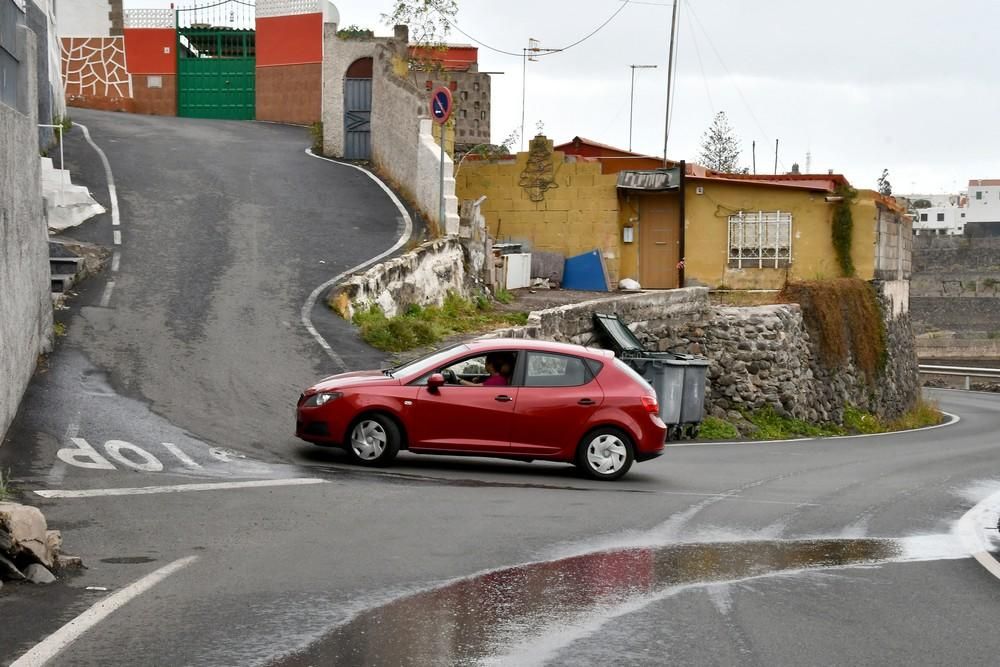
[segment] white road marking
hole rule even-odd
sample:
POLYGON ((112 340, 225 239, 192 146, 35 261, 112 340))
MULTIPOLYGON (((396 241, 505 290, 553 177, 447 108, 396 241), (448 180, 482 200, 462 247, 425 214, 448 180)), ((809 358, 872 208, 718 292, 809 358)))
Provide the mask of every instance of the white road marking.
POLYGON ((52 659, 90 629, 132 600, 173 574, 197 560, 198 556, 189 556, 173 562, 155 571, 113 594, 99 601, 38 644, 11 664, 11 667, 39 667, 52 659))
POLYGON ((163 441, 162 446, 166 449, 185 465, 192 468, 202 468, 202 466, 196 462, 175 444, 163 441))
POLYGON ((137 495, 150 495, 155 494, 254 488, 327 484, 327 480, 315 478, 293 478, 289 479, 263 480, 237 482, 187 484, 167 486, 159 486, 76 490, 35 490, 35 494, 44 498, 82 498, 137 495))
POLYGON ((974 558, 993 576, 1000 579, 1000 562, 989 551, 989 541, 986 537, 984 530, 993 529, 997 526, 998 514, 997 508, 1000 503, 1000 492, 996 492, 980 502, 963 515, 958 524, 957 531, 963 544, 974 558))
POLYGON ((121 253, 117 250, 113 253, 111 269, 112 273, 118 273, 120 265, 121 253))
POLYGON ((113 241, 115 245, 121 245, 122 241, 121 230, 114 230, 113 235, 113 241))
POLYGON ((863 434, 836 436, 796 438, 781 440, 751 441, 731 441, 709 442, 675 443, 666 444, 667 448, 724 446, 735 445, 743 446, 816 442, 821 442, 829 440, 854 439, 890 436, 905 433, 914 433, 932 430, 954 425, 961 421, 960 416, 944 411, 940 412, 949 418, 949 420, 937 425, 905 430, 882 433, 863 434))
POLYGON ((86 140, 98 154, 105 171, 106 179, 108 183, 109 197, 111 205, 112 225, 116 227, 120 225, 120 212, 117 198, 115 182, 108 158, 101 148, 92 140, 88 129, 85 125, 78 123, 73 123, 77 126, 81 128, 86 140))
POLYGON ((159 472, 163 470, 163 464, 155 457, 140 447, 128 442, 119 440, 108 440, 104 446, 108 456, 125 466, 141 472, 159 472), (135 461, 127 457, 122 452, 131 452, 142 461, 140 462, 135 461))
POLYGON ((115 281, 109 280, 106 284, 101 300, 100 305, 101 307, 105 308, 109 307, 113 291, 115 287, 115 281))
POLYGON ((413 223, 409 214, 393 191, 373 173, 359 166, 334 160, 316 155, 309 148, 304 151, 312 157, 355 169, 364 173, 380 186, 397 208, 404 223, 404 229, 403 233, 394 245, 384 252, 341 273, 317 287, 308 297, 301 311, 301 320, 307 330, 340 368, 346 370, 346 366, 340 357, 312 324, 311 313, 321 293, 348 276, 394 253, 408 242, 413 233, 413 223))

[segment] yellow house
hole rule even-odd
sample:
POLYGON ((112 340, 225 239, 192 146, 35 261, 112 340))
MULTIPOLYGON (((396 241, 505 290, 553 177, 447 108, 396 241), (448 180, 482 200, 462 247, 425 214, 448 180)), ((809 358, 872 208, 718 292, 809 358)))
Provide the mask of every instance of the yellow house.
MULTIPOLYGON (((788 282, 835 278, 843 275, 834 242, 835 212, 849 211, 853 226, 848 238, 855 275, 865 280, 909 277, 909 220, 895 200, 864 190, 844 200, 850 185, 842 175, 764 175, 724 174, 682 163, 671 169, 629 170, 619 158, 567 155, 542 136, 534 138, 530 151, 499 163, 464 162, 456 177, 459 200, 488 196, 481 207, 493 238, 522 242, 528 250, 556 252, 568 257, 598 248, 603 255, 613 290, 621 278, 632 278, 648 289, 703 285, 718 289, 781 289, 788 282)), ((627 159, 628 167, 636 167, 634 158, 627 159)))

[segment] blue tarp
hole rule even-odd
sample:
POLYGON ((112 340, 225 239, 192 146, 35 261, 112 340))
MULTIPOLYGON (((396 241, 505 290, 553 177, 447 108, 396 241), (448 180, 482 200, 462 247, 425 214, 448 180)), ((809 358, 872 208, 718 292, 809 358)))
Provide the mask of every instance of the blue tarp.
POLYGON ((562 289, 590 291, 609 291, 608 278, 601 253, 597 249, 587 253, 566 259, 562 284, 562 289))

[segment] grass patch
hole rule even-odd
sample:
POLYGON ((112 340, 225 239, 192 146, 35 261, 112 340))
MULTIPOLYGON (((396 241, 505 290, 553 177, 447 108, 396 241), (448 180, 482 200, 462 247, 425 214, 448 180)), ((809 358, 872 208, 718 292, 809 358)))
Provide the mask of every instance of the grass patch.
POLYGON ((12 495, 9 483, 10 483, 10 474, 9 469, 6 473, 2 470, 0 470, 0 502, 8 500, 12 495))
POLYGON ((495 297, 496 301, 502 304, 510 304, 514 299, 514 295, 505 288, 499 288, 496 292, 495 297))
POLYGON ((735 426, 727 421, 713 416, 706 416, 701 423, 698 434, 698 439, 703 440, 729 440, 738 439, 740 436, 739 432, 735 426))
POLYGON ((862 434, 883 433, 891 429, 876 416, 852 405, 846 405, 844 411, 844 427, 849 431, 855 433, 862 434))
POLYGON ((527 323, 527 313, 496 312, 484 298, 473 303, 453 293, 447 296, 442 306, 412 306, 403 314, 388 319, 377 305, 366 311, 360 311, 354 315, 354 322, 360 329, 361 336, 367 343, 380 350, 392 352, 400 352, 436 343, 444 338, 455 334, 481 332, 504 326, 521 325, 527 323))
POLYGON ((53 325, 53 332, 56 337, 64 337, 67 333, 67 328, 65 324, 61 322, 55 322, 53 325))
POLYGON ((323 156, 323 123, 318 121, 310 125, 309 131, 311 139, 311 150, 316 155, 323 156))
POLYGON ((827 424, 817 425, 798 419, 780 416, 772 408, 769 407, 747 414, 747 419, 757 428, 752 437, 756 440, 778 440, 802 437, 819 437, 841 435, 845 433, 844 429, 834 424, 827 424))
POLYGON ((912 409, 889 424, 889 430, 897 431, 902 430, 907 430, 937 425, 943 421, 944 416, 940 410, 936 402, 927 400, 920 398, 912 409))

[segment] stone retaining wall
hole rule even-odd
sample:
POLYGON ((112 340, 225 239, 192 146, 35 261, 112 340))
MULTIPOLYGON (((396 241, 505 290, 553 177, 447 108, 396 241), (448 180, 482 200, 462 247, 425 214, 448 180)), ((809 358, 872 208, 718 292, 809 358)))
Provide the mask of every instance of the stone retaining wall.
POLYGON ((447 237, 425 243, 412 251, 377 265, 365 272, 354 276, 337 286, 328 299, 329 304, 346 319, 351 319, 356 311, 377 304, 388 318, 403 313, 409 305, 440 305, 449 292, 455 292, 464 296, 469 292, 465 261, 465 254, 461 243, 457 237, 447 237))
POLYGON ((36 41, 34 33, 22 26, 18 28, 18 54, 21 64, 17 86, 18 110, 0 103, 0 443, 16 412, 24 391, 35 369, 39 354, 51 349, 52 325, 52 307, 48 261, 48 236, 43 212, 37 122, 36 41))
POLYGON ((706 412, 741 424, 744 411, 771 407, 776 413, 815 422, 842 422, 844 405, 849 403, 891 420, 911 408, 919 394, 919 377, 909 314, 894 312, 890 298, 880 292, 880 307, 885 317, 888 353, 883 372, 871 385, 851 358, 834 369, 825 367, 805 325, 799 304, 786 304, 750 307, 711 307, 706 288, 687 288, 658 292, 646 292, 602 299, 532 313, 526 326, 494 333, 498 336, 529 337, 584 344, 599 344, 592 323, 593 313, 615 313, 630 325, 648 349, 705 355, 709 361, 706 412))

